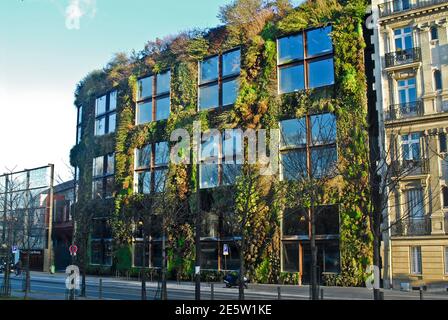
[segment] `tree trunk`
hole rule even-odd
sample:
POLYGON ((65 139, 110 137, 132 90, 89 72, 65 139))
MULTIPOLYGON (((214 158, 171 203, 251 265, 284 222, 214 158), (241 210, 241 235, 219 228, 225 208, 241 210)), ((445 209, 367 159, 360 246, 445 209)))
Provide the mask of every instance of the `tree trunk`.
POLYGON ((165 232, 163 232, 162 251, 162 282, 161 299, 163 300, 167 300, 167 278, 166 280, 167 266, 166 247, 166 239, 165 232))
POLYGON ((28 248, 25 262, 25 269, 26 273, 25 278, 25 300, 26 298, 27 300, 30 289, 30 251, 28 248))
POLYGON ((244 285, 245 264, 244 260, 245 244, 244 230, 243 233, 241 241, 240 259, 239 278, 239 300, 245 300, 244 285))
MULTIPOLYGON (((373 248, 374 252, 373 259, 373 264, 379 268, 379 274, 380 278, 378 279, 374 279, 375 283, 378 282, 380 285, 381 279, 381 262, 380 249, 381 245, 380 240, 380 233, 379 235, 380 230, 375 230, 374 237, 374 241, 373 248)), ((376 288, 375 287, 373 291, 374 295, 374 300, 381 300, 380 294, 380 290, 376 288)))
POLYGON ((81 289, 80 296, 82 297, 86 297, 86 279, 87 259, 87 242, 88 242, 86 233, 85 235, 84 233, 84 248, 83 253, 82 270, 82 274, 81 289))

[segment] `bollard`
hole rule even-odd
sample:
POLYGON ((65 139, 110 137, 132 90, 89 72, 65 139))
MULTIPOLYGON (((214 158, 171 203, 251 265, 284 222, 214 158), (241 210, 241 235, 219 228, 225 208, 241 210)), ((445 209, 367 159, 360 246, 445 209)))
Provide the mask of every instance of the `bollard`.
POLYGON ((385 292, 381 291, 380 290, 379 295, 380 300, 384 300, 384 293, 385 292))
POLYGON ((278 295, 278 300, 281 300, 281 287, 279 287, 281 286, 277 287, 278 295))
POLYGON ((211 283, 211 300, 214 300, 214 283, 211 283))
POLYGON ((322 287, 320 290, 320 299, 323 300, 324 300, 324 290, 322 287))
POLYGON ((419 290, 420 300, 424 300, 423 291, 423 290, 421 287, 419 290))
POLYGON ((101 277, 99 280, 99 300, 102 300, 103 299, 102 295, 103 297, 103 283, 101 277))

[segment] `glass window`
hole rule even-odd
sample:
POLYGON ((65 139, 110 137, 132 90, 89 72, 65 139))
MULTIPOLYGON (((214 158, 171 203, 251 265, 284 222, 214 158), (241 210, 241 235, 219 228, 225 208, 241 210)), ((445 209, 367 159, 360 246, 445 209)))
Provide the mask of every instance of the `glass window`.
POLYGON ((337 160, 337 154, 336 147, 325 147, 323 148, 316 148, 311 150, 311 161, 312 173, 313 177, 317 177, 319 178, 330 175, 330 176, 335 174, 335 167, 337 160))
POLYGON ((278 60, 280 64, 289 62, 298 59, 304 59, 303 46, 303 35, 301 34, 285 37, 278 39, 278 60))
POLYGON ((103 117, 98 119, 95 121, 95 135, 98 136, 106 134, 105 133, 106 119, 107 118, 103 117))
POLYGON ((334 114, 328 113, 323 114, 311 116, 312 136, 312 144, 314 145, 334 143, 336 140, 336 118, 334 114))
POLYGON ((117 114, 113 113, 111 114, 110 114, 108 118, 109 120, 109 124, 108 133, 112 133, 115 132, 116 128, 116 115, 117 114))
POLYGON ((153 76, 145 78, 139 80, 138 83, 138 98, 141 99, 147 98, 152 96, 153 86, 153 76))
POLYGON ((420 133, 414 133, 407 135, 401 135, 402 151, 402 156, 403 160, 420 160, 420 133))
POLYGON ((286 272, 299 272, 300 270, 300 261, 299 244, 298 242, 286 243, 283 243, 283 271, 286 272))
POLYGON ((404 50, 413 48, 412 28, 410 27, 406 27, 404 28, 394 29, 395 47, 396 51, 404 50))
POLYGON ((446 208, 448 207, 448 187, 444 186, 442 187, 443 203, 443 207, 446 208))
POLYGON ((281 158, 282 162, 282 173, 283 179, 288 180, 298 180, 302 179, 307 176, 307 167, 306 150, 295 150, 282 154, 281 158))
POLYGON ((200 167, 200 188, 204 189, 209 188, 217 187, 218 185, 218 165, 216 164, 201 164, 200 167))
POLYGON ((408 78, 410 79, 400 80, 397 82, 398 86, 399 98, 399 103, 402 104, 406 104, 417 101, 416 79, 414 78, 408 78))
POLYGON ((241 52, 240 50, 236 50, 230 52, 223 55, 223 68, 222 72, 224 77, 231 75, 238 74, 240 73, 241 57, 241 52))
POLYGON ((445 133, 441 133, 440 135, 439 133, 439 147, 440 153, 441 153, 447 152, 447 137, 445 133))
POLYGON ((202 269, 206 269, 217 270, 218 268, 218 242, 205 242, 201 243, 201 267, 202 269))
POLYGON ((282 146, 295 146, 306 145, 306 128, 305 117, 300 119, 293 119, 281 121, 280 125, 281 131, 281 142, 282 146))
POLYGON ((413 189, 405 191, 406 201, 407 212, 406 215, 407 215, 412 219, 420 219, 424 217, 424 212, 423 191, 420 189, 413 189))
POLYGON ((170 71, 157 75, 157 88, 156 93, 159 94, 166 93, 170 92, 170 86, 171 76, 171 72, 170 71))
POLYGON ((156 144, 155 149, 155 164, 156 166, 163 165, 167 165, 169 162, 170 156, 170 152, 168 142, 161 142, 156 144))
POLYGON ((432 26, 430 32, 431 36, 431 40, 438 40, 439 36, 438 35, 438 27, 436 26, 432 26))
POLYGON ((82 123, 82 106, 80 106, 79 108, 78 106, 77 113, 77 123, 78 125, 82 123))
POLYGON ((162 192, 165 190, 166 182, 167 175, 168 171, 167 169, 162 169, 160 170, 156 170, 154 176, 155 182, 154 180, 155 186, 155 192, 162 192))
POLYGON ((434 73, 434 86, 435 90, 442 90, 442 75, 440 70, 435 70, 434 73))
POLYGON ((93 175, 94 177, 99 176, 103 176, 104 174, 104 157, 100 156, 102 157, 98 157, 94 158, 93 163, 93 175))
POLYGON ((152 102, 145 102, 141 103, 137 103, 137 125, 147 123, 152 121, 152 102))
POLYGON ((218 64, 219 58, 220 57, 217 56, 210 58, 201 62, 200 65, 200 82, 203 83, 208 82, 214 80, 218 78, 218 64))
POLYGON ((97 116, 105 113, 106 111, 106 100, 107 96, 106 95, 101 97, 97 99, 96 100, 96 114, 97 116))
POLYGON ((316 235, 337 235, 340 233, 339 226, 339 213, 338 206, 334 205, 335 206, 320 206, 316 208, 314 213, 315 215, 316 235))
POLYGON ((137 161, 137 165, 136 163, 137 168, 149 168, 151 164, 151 145, 147 144, 149 145, 147 145, 140 149, 137 149, 137 156, 136 154, 137 161))
POLYGON ((147 171, 145 172, 141 172, 137 173, 138 187, 138 193, 143 194, 149 194, 151 191, 151 172, 147 171))
POLYGON ((282 223, 283 236, 309 236, 309 226, 307 216, 307 211, 303 209, 294 210, 292 209, 285 209, 283 216, 282 223))
POLYGON ((94 180, 93 183, 93 190, 92 188, 93 199, 100 199, 102 198, 103 190, 103 181, 102 179, 100 180, 94 180))
POLYGON ((411 273, 414 274, 421 274, 422 272, 422 262, 421 247, 419 246, 415 247, 411 247, 411 273))
POLYGON ((333 85, 334 83, 334 71, 333 58, 329 59, 314 61, 309 63, 309 88, 316 88, 324 86, 333 85))
POLYGON ((210 86, 205 86, 200 88, 199 93, 199 106, 201 110, 209 109, 211 108, 215 108, 219 106, 219 89, 218 85, 214 85, 210 86))
POLYGON ((231 185, 235 184, 237 177, 241 175, 242 166, 239 164, 223 164, 222 183, 224 185, 231 185))
POLYGON ((280 93, 288 93, 305 89, 304 80, 304 69, 303 65, 293 65, 295 66, 280 68, 279 71, 279 83, 280 87, 279 89, 280 93))
POLYGON ((219 155, 219 142, 216 138, 215 135, 210 135, 207 139, 202 142, 200 147, 201 151, 201 160, 206 161, 204 160, 216 159, 219 155))
POLYGON ((239 90, 239 81, 240 80, 237 79, 229 81, 223 83, 223 106, 225 106, 233 104, 236 102, 239 90))
POLYGON ((111 154, 107 156, 107 167, 106 174, 114 174, 115 168, 115 155, 113 154, 111 154))
POLYGON ((81 141, 82 135, 82 127, 80 126, 78 126, 77 131, 77 143, 78 145, 81 141))
POLYGON ((157 105, 156 110, 156 121, 168 119, 170 114, 170 98, 168 97, 164 98, 160 98, 156 100, 157 105))
POLYGON ((307 56, 312 56, 320 54, 332 53, 333 49, 332 42, 330 34, 332 30, 331 26, 328 27, 311 30, 307 32, 307 56))
POLYGON ((116 110, 117 104, 117 91, 112 91, 109 95, 110 100, 109 105, 109 111, 111 111, 116 110))
POLYGON ((223 154, 226 158, 226 160, 231 160, 233 164, 233 157, 236 156, 237 160, 241 160, 243 150, 242 143, 242 135, 240 131, 236 130, 226 130, 223 134, 222 143, 223 141, 223 154))
POLYGON ((114 177, 112 176, 113 177, 108 177, 104 180, 106 181, 105 188, 104 193, 105 191, 105 198, 109 198, 113 197, 114 185, 114 177))

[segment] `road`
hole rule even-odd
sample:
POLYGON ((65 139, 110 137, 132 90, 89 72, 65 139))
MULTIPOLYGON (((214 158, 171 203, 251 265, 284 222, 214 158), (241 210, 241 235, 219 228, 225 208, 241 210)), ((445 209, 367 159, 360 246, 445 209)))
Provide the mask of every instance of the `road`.
MULTIPOLYGON (((50 275, 46 273, 32 272, 31 277, 31 291, 30 298, 44 300, 65 300, 67 292, 65 285, 65 274, 59 274, 50 275)), ((141 283, 135 280, 129 280, 106 277, 102 279, 102 300, 141 300, 141 283)), ((324 300, 372 300, 372 291, 365 288, 352 288, 324 287, 324 300)), ((245 291, 246 300, 273 300, 278 299, 278 285, 265 285, 249 284, 249 289, 245 291)), ((194 284, 190 282, 185 282, 178 284, 174 282, 168 282, 168 300, 194 300, 194 284)), ((309 300, 309 286, 280 286, 281 298, 285 300, 309 300)), ((238 288, 227 288, 217 282, 214 286, 214 300, 238 300, 238 288)), ((385 300, 420 300, 419 291, 403 292, 395 290, 384 290, 385 300)), ((87 300, 98 300, 100 296, 100 277, 87 276, 87 300)), ((160 290, 158 282, 147 282, 147 300, 156 300, 160 295, 160 290)), ((23 297, 22 286, 22 276, 16 277, 12 275, 12 294, 17 297, 23 297)), ((424 300, 448 300, 448 292, 424 292, 424 300)), ((200 297, 204 300, 211 300, 211 285, 203 282, 200 297)), ((3 281, 3 275, 0 275, 0 285, 3 281)))

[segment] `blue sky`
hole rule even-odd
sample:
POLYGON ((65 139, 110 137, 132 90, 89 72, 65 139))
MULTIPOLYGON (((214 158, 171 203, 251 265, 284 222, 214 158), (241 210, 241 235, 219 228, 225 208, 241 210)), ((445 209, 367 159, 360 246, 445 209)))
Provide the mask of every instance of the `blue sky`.
POLYGON ((219 22, 216 17, 220 6, 233 2, 228 0, 50 0, 0 0, 0 174, 9 169, 23 169, 52 163, 56 164, 56 171, 65 179, 69 178, 69 152, 75 142, 75 129, 76 115, 73 103, 73 93, 78 82, 91 70, 103 67, 116 52, 129 52, 133 49, 141 51, 146 41, 170 35, 195 27, 203 28, 216 26, 219 22))

